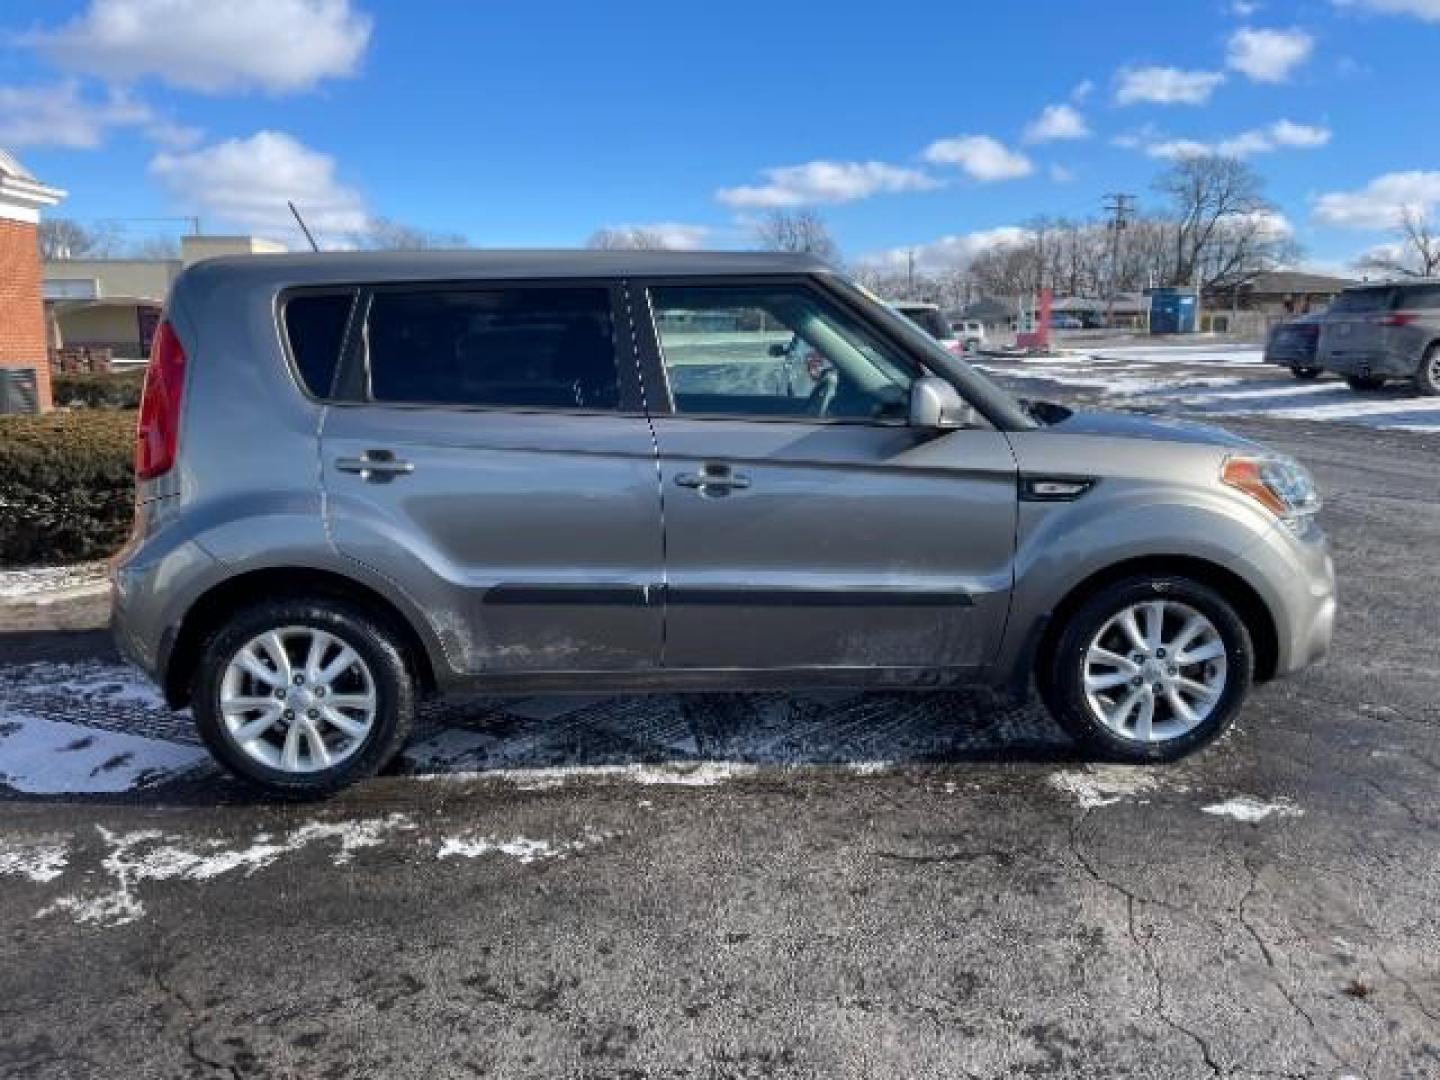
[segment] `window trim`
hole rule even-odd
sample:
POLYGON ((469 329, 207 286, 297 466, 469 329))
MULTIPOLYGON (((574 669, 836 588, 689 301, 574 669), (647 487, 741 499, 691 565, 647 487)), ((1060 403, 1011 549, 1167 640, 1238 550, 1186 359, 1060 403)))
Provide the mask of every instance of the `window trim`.
POLYGON ((276 293, 275 321, 282 351, 290 374, 296 386, 308 401, 318 404, 333 404, 339 396, 356 326, 356 317, 362 302, 361 289, 353 285, 290 286, 276 293), (351 304, 341 338, 329 387, 325 393, 317 393, 310 388, 301 371, 291 338, 287 315, 289 304, 296 299, 318 296, 350 296, 351 304))
POLYGON ((577 278, 509 279, 477 279, 377 282, 352 286, 361 293, 354 308, 336 387, 337 397, 326 403, 338 407, 481 413, 562 415, 642 418, 646 416, 628 309, 625 305, 621 278, 577 278), (368 329, 374 296, 384 293, 451 292, 492 292, 545 289, 586 289, 605 292, 609 304, 619 400, 615 408, 491 405, 476 403, 377 400, 371 395, 368 329))
POLYGON ((906 428, 910 426, 907 418, 818 417, 803 414, 772 416, 739 412, 681 412, 675 406, 653 306, 652 289, 668 287, 723 288, 739 287, 792 286, 815 296, 821 304, 838 308, 861 324, 865 330, 915 364, 921 373, 945 378, 944 374, 933 370, 919 355, 869 320, 844 297, 824 288, 817 275, 788 273, 771 275, 698 276, 694 275, 635 278, 628 281, 636 293, 636 332, 643 376, 648 387, 652 381, 659 391, 649 413, 655 418, 771 424, 778 423, 879 428, 906 428))

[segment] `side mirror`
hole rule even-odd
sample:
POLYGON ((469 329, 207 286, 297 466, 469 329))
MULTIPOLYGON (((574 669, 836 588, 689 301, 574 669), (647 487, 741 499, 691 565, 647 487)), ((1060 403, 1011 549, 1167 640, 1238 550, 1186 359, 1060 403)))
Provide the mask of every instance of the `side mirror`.
POLYGON ((923 376, 915 380, 911 387, 909 407, 909 424, 914 427, 929 429, 950 429, 970 426, 975 423, 975 411, 950 383, 935 376, 923 376))

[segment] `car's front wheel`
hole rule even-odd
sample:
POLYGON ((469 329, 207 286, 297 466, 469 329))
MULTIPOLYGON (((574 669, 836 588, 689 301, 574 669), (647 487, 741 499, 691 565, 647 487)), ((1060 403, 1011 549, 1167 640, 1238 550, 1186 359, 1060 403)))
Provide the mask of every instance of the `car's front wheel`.
POLYGON ((235 775, 275 796, 298 798, 323 796, 380 771, 403 746, 415 712, 415 683, 395 633, 364 610, 330 598, 265 601, 241 611, 210 635, 202 649, 192 701, 198 731, 216 758, 235 775))
POLYGON ((1347 376, 1345 381, 1350 388, 1355 391, 1371 391, 1379 389, 1385 385, 1385 378, 1378 376, 1347 376))
POLYGON ((1296 366, 1291 368, 1293 377, 1302 380, 1312 380, 1318 378, 1322 373, 1322 368, 1311 366, 1296 366))
POLYGON ((1240 707, 1254 677, 1253 639, 1236 610, 1220 593, 1192 579, 1173 576, 1142 576, 1110 583, 1079 606, 1062 627, 1039 680, 1048 708, 1064 728, 1084 746, 1110 760, 1149 762, 1174 760, 1214 740, 1227 729, 1240 707))

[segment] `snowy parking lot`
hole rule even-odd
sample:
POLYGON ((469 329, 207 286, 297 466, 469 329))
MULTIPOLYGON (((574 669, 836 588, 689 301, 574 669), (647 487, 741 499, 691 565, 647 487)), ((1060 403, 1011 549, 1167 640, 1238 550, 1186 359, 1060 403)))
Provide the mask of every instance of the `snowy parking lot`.
POLYGON ((1440 590, 1430 566, 1440 525, 1440 416, 1426 400, 1299 383, 1256 363, 1254 350, 1116 350, 1046 361, 984 361, 1001 380, 1033 396, 1207 417, 1301 456, 1321 482, 1343 590, 1335 653, 1320 669, 1261 689, 1222 743, 1175 766, 1141 770, 1082 761, 1033 700, 1014 704, 985 693, 531 697, 432 705, 393 772, 320 806, 259 803, 211 765, 193 732, 108 646, 100 568, 0 574, 0 613, 62 608, 95 629, 57 632, 0 628, 0 1077, 153 1076, 955 1077, 1425 1077, 1440 1075, 1440 710, 1440 590))
POLYGON ((1261 416, 1279 420, 1347 423, 1369 427, 1440 433, 1440 398, 1418 397, 1409 387, 1397 385, 1358 394, 1337 377, 1326 376, 1316 380, 1298 380, 1283 369, 1264 363, 1262 350, 1252 347, 1122 345, 1064 352, 1059 356, 1018 359, 981 358, 976 365, 1023 395, 1038 396, 1044 386, 1058 388, 1066 398, 1094 404, 1193 417, 1261 416))

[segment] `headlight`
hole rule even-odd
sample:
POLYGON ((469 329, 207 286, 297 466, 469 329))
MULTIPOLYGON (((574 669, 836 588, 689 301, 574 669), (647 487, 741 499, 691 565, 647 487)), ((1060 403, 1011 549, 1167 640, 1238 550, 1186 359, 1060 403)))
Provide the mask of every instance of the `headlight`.
POLYGON ((1312 515, 1320 509, 1321 498, 1312 478, 1306 469, 1292 458, 1281 456, 1257 456, 1235 455, 1226 459, 1221 470, 1221 481, 1254 498, 1279 517, 1289 522, 1312 515))

